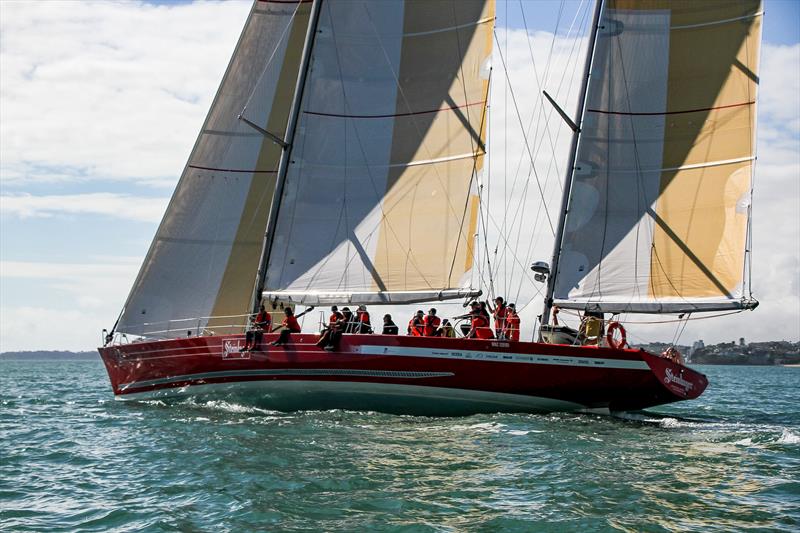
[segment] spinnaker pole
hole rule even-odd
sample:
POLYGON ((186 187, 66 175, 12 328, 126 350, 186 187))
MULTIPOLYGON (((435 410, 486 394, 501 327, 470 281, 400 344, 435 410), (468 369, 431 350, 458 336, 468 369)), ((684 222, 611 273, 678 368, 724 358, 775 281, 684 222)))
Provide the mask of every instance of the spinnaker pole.
POLYGON ((581 86, 575 123, 579 126, 573 133, 563 193, 559 218, 555 237, 554 250, 550 268, 550 273, 548 278, 544 309, 541 318, 541 324, 548 324, 553 301, 554 292, 563 241, 563 237, 565 221, 568 211, 572 181, 577 154, 579 137, 583 120, 585 103, 596 41, 603 4, 603 0, 596 0, 595 8, 582 81, 581 86))
POLYGON ((295 89, 289 115, 286 132, 285 141, 282 145, 275 188, 270 209, 268 221, 260 259, 258 273, 253 293, 251 310, 254 314, 258 311, 265 283, 270 252, 274 238, 276 225, 293 146, 294 138, 308 72, 321 9, 322 0, 313 0, 295 89))

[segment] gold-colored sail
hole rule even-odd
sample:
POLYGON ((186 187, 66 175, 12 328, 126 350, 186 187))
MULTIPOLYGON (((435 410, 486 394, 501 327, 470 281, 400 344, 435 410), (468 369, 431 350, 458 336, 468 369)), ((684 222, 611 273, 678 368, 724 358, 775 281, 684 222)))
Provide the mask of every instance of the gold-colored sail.
POLYGON ((609 0, 603 7, 579 144, 555 294, 559 306, 630 312, 686 311, 734 308, 750 306, 744 286, 745 256, 755 144, 755 110, 762 11, 760 0, 715 0, 699 2, 656 0, 609 0))

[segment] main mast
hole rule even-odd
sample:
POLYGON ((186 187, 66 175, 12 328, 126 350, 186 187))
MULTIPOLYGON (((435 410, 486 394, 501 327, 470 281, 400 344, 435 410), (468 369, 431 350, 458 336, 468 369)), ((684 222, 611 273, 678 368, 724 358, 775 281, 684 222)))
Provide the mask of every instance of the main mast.
POLYGON ((596 0, 595 8, 580 92, 575 124, 579 125, 573 134, 567 168, 567 172, 563 191, 560 214, 555 237, 554 250, 547 285, 544 308, 541 318, 541 324, 548 324, 553 301, 553 297, 563 241, 564 225, 568 210, 575 163, 577 155, 580 127, 583 122, 584 109, 596 41, 603 4, 603 0, 596 0))
POLYGON ((257 278, 253 293, 251 309, 253 313, 258 311, 266 279, 267 268, 282 196, 292 150, 294 137, 307 76, 316 32, 320 15, 322 0, 313 0, 299 69, 297 82, 292 101, 286 132, 285 141, 281 143, 282 149, 276 180, 276 184, 273 196, 260 259, 257 278))

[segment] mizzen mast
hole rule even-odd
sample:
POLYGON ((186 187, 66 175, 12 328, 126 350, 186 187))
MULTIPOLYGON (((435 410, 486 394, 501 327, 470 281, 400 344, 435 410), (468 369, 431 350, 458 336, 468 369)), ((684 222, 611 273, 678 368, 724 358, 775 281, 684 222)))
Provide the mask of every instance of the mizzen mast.
MULTIPOLYGON (((576 120, 569 125, 573 131, 566 176, 563 191, 561 206, 555 238, 554 249, 547 284, 544 309, 541 318, 541 324, 548 324, 553 301, 554 292, 563 241, 564 226, 569 206, 572 178, 577 156, 580 127, 583 121, 584 111, 595 46, 603 4, 603 0, 596 0, 583 75, 581 82, 576 120), (577 128, 573 127, 577 124, 577 128)), ((557 111, 563 116, 563 111, 556 107, 557 111)), ((551 102, 555 105, 550 96, 546 95, 551 102)))

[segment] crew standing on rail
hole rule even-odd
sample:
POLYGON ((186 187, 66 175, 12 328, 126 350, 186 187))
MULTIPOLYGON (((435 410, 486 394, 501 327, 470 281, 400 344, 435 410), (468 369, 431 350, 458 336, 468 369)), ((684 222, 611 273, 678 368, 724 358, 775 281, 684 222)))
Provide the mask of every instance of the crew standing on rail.
POLYGON ((516 311, 515 304, 511 303, 507 305, 507 310, 505 320, 505 324, 504 335, 505 339, 513 341, 519 341, 520 335, 520 318, 516 311))
POLYGON ((495 305, 494 310, 489 305, 489 309, 494 317, 494 330, 498 339, 503 338, 504 333, 506 328, 505 327, 506 318, 508 310, 502 297, 496 297, 494 301, 495 305))
POLYGON ((435 308, 431 308, 428 313, 424 318, 424 323, 423 332, 426 337, 438 336, 439 331, 439 327, 441 323, 440 317, 436 316, 437 311, 435 308))

